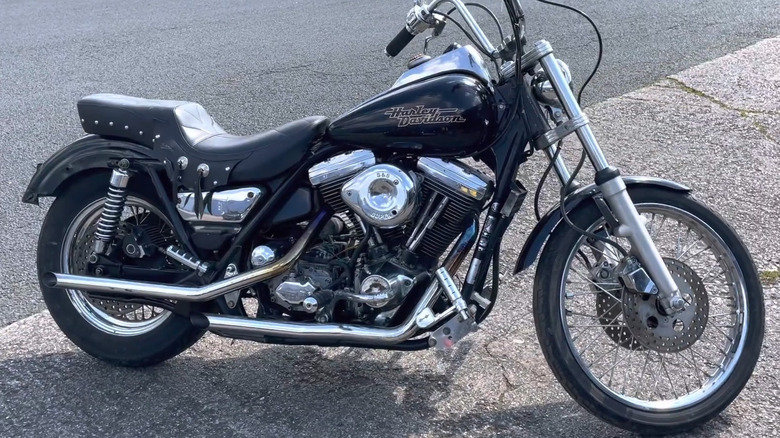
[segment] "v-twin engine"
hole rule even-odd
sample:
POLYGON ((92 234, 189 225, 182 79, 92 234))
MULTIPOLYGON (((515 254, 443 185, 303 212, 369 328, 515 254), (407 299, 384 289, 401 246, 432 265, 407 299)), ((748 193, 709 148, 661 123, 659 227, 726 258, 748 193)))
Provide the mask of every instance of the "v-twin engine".
POLYGON ((289 312, 308 314, 319 322, 359 320, 377 325, 386 325, 420 278, 428 278, 433 268, 440 265, 439 258, 456 237, 476 218, 492 191, 492 183, 484 174, 456 160, 447 161, 428 157, 379 162, 371 151, 361 150, 334 157, 313 167, 309 173, 311 183, 336 214, 332 220, 352 222, 337 226, 339 235, 320 235, 321 241, 308 249, 287 274, 268 282, 271 301, 289 312), (349 251, 359 251, 350 257, 349 251))
POLYGON ((492 191, 492 182, 482 173, 457 160, 447 160, 425 157, 412 161, 377 164, 376 156, 370 151, 360 150, 334 157, 313 167, 309 174, 311 183, 319 190, 324 200, 334 211, 378 228, 380 237, 388 247, 401 246, 414 253, 432 260, 438 259, 455 238, 463 231, 467 219, 477 215, 492 191))

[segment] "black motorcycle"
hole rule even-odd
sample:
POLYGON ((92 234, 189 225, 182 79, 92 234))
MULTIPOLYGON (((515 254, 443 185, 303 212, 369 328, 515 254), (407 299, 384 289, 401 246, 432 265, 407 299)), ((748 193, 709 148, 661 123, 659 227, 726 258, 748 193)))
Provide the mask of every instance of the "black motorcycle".
POLYGON ((63 332, 84 351, 107 362, 127 366, 151 366, 181 353, 208 331, 223 336, 274 344, 360 347, 405 350, 452 347, 487 317, 498 300, 498 263, 501 239, 527 195, 516 176, 518 169, 535 151, 543 151, 562 184, 560 205, 540 217, 516 263, 515 272, 530 268, 541 251, 532 295, 536 330, 547 362, 568 393, 593 414, 617 426, 641 432, 677 432, 702 424, 723 410, 745 386, 759 357, 764 325, 762 290, 752 259, 736 232, 718 215, 692 197, 690 188, 664 179, 624 176, 607 162, 571 88, 568 69, 545 40, 526 45, 523 12, 517 0, 504 0, 512 31, 495 46, 468 10, 482 5, 454 0, 416 1, 403 28, 385 50, 395 57, 415 36, 432 28, 431 39, 453 22, 467 34, 472 45, 451 44, 440 56, 417 55, 390 89, 337 118, 309 117, 254 136, 228 135, 199 104, 104 94, 91 95, 77 102, 82 126, 88 135, 63 148, 38 167, 22 200, 35 204, 40 197, 55 196, 41 230, 37 262, 41 289, 50 313, 63 332), (574 132, 584 148, 579 166, 571 173, 560 155, 562 139, 574 132), (587 157, 595 170, 595 183, 586 186, 574 179, 587 157), (465 261, 462 285, 453 279, 465 261), (468 166, 463 158, 472 158, 480 164, 468 166), (463 24, 450 15, 457 9, 463 24))

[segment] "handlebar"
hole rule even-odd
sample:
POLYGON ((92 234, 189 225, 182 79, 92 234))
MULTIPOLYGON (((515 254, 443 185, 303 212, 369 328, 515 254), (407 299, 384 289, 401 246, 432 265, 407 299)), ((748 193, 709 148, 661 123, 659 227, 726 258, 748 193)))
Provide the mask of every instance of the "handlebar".
POLYGON ((436 25, 437 20, 434 14, 437 7, 444 2, 452 4, 458 11, 482 48, 490 57, 495 59, 498 55, 498 50, 493 46, 472 15, 462 0, 433 0, 426 5, 422 0, 415 0, 415 4, 409 12, 406 21, 406 25, 386 47, 385 52, 388 56, 393 57, 397 55, 415 36, 436 25))
POLYGON ((408 44, 414 37, 415 35, 409 31, 405 26, 388 44, 385 49, 385 54, 390 57, 394 57, 400 53, 408 44))

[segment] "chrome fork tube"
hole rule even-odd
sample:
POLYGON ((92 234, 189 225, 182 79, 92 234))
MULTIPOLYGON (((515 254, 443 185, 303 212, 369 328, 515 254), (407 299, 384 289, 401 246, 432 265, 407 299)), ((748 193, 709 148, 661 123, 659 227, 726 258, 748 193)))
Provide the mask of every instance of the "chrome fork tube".
MULTIPOLYGON (((582 111, 562 71, 553 54, 548 54, 540 59, 540 63, 555 91, 558 98, 570 120, 578 118, 582 115, 582 111)), ((589 125, 586 124, 575 131, 587 153, 594 167, 598 171, 608 167, 608 163, 589 125)))
POLYGON ((626 190, 625 182, 617 175, 599 185, 605 200, 620 223, 614 235, 628 238, 632 246, 632 252, 636 254, 642 265, 648 272, 658 290, 660 300, 665 312, 670 315, 684 308, 684 302, 677 286, 655 245, 645 225, 645 220, 639 214, 626 190))
MULTIPOLYGON (((682 309, 684 304, 677 286, 648 232, 646 228, 644 219, 640 216, 627 192, 626 187, 617 170, 610 167, 589 125, 585 124, 575 131, 597 173, 596 181, 607 203, 620 224, 615 235, 628 238, 634 252, 643 266, 648 272, 658 290, 660 300, 665 311, 670 314, 682 309)), ((582 110, 552 52, 539 59, 541 65, 554 89, 557 97, 570 120, 576 119, 582 116, 582 110)), ((536 45, 550 45, 545 42, 541 42, 536 45)))

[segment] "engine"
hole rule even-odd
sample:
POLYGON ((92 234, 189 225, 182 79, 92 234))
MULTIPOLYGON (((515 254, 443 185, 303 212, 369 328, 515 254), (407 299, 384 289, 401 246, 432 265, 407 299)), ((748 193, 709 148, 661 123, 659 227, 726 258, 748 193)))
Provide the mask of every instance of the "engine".
POLYGON ((419 185, 415 173, 408 173, 393 165, 387 164, 380 164, 363 171, 343 185, 341 192, 342 198, 350 209, 354 211, 364 220, 371 225, 385 229, 395 228, 408 222, 416 211, 418 204, 419 185))
POLYGON ((484 174, 456 160, 447 161, 435 158, 423 157, 411 165, 385 163, 377 164, 374 154, 369 151, 361 150, 335 157, 312 168, 310 172, 310 180, 334 211, 354 218, 355 214, 364 222, 380 229, 379 233, 389 247, 401 246, 430 260, 437 260, 452 242, 463 230, 466 220, 479 212, 492 191, 492 183, 484 174))
POLYGON ((313 167, 309 173, 311 183, 336 214, 333 220, 343 222, 329 228, 339 231, 321 236, 321 241, 299 260, 290 272, 268 283, 271 301, 290 312, 309 314, 318 321, 359 321, 381 325, 387 325, 400 305, 416 284, 416 278, 437 266, 441 255, 480 211, 492 191, 492 183, 484 174, 456 160, 448 161, 427 157, 378 163, 373 152, 362 150, 337 156, 313 167))

